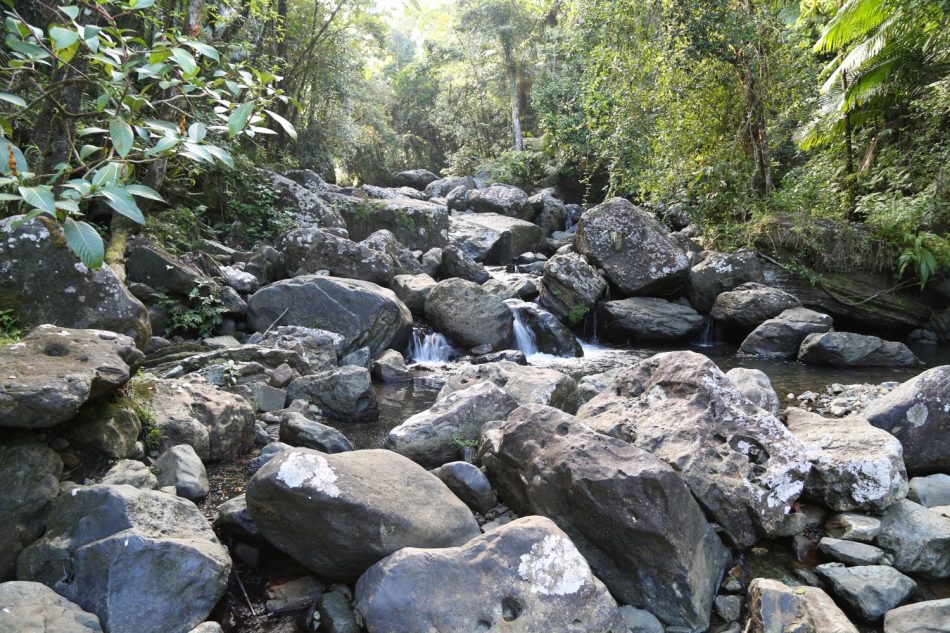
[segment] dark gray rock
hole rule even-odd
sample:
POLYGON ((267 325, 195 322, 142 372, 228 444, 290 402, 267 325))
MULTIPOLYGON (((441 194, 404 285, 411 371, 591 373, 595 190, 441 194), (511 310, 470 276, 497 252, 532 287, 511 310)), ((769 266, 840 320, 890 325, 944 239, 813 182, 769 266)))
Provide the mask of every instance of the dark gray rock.
POLYGON ((62 460, 53 450, 42 444, 24 444, 0 447, 0 481, 4 482, 4 493, 0 502, 0 581, 13 578, 16 567, 16 559, 22 549, 40 537, 45 527, 47 515, 54 499, 60 490, 59 478, 63 469, 62 460))
POLYGON ((402 245, 390 231, 383 229, 373 233, 359 243, 366 247, 392 259, 393 275, 399 275, 404 274, 413 275, 422 273, 422 266, 409 249, 402 245))
POLYGON ((4 633, 102 633, 99 618, 95 615, 82 610, 78 605, 62 597, 51 589, 40 583, 23 581, 13 581, 0 584, 0 630, 4 633))
POLYGON ((707 313, 711 311, 718 295, 748 282, 762 283, 763 279, 762 267, 754 253, 750 252, 729 253, 711 252, 702 261, 691 268, 686 286, 686 295, 691 305, 700 312, 707 313))
POLYGON ((576 325, 583 321, 607 287, 606 283, 582 255, 575 253, 566 253, 553 256, 544 265, 540 299, 540 303, 558 317, 571 325, 576 325))
POLYGON ((400 172, 393 177, 393 183, 398 187, 410 187, 421 191, 426 189, 429 184, 435 181, 439 180, 438 176, 430 171, 423 169, 414 169, 400 172))
POLYGON ((749 332, 767 320, 776 317, 788 309, 800 307, 801 303, 798 298, 784 291, 757 283, 750 282, 741 285, 730 291, 718 295, 710 313, 713 318, 726 326, 740 331, 749 332))
POLYGON ((485 290, 505 300, 510 299, 521 299, 525 301, 530 301, 538 297, 540 280, 532 275, 521 273, 510 273, 501 278, 493 278, 482 285, 485 290))
POLYGON ((550 236, 553 232, 564 230, 568 217, 568 207, 556 196, 553 188, 547 188, 528 198, 534 212, 533 221, 542 228, 543 235, 550 236))
POLYGON ((331 190, 331 186, 318 174, 312 170, 308 169, 299 169, 286 172, 284 176, 311 191, 315 193, 324 193, 331 190))
POLYGON ((799 361, 809 364, 842 367, 866 367, 870 366, 891 367, 916 367, 922 363, 904 343, 887 341, 877 337, 844 332, 827 332, 810 334, 802 342, 798 356, 799 361))
POLYGON ((378 400, 372 386, 370 372, 363 367, 346 366, 309 376, 303 376, 293 381, 288 387, 288 397, 292 400, 301 399, 318 404, 329 418, 347 422, 366 422, 376 420, 379 413, 378 400))
POLYGON ((382 356, 373 362, 372 374, 374 379, 382 383, 387 383, 404 382, 412 380, 411 374, 406 365, 402 354, 394 350, 387 350, 382 356))
POLYGON ((463 187, 466 189, 475 187, 474 182, 470 177, 449 177, 435 180, 426 185, 424 192, 431 198, 444 198, 453 190, 459 187, 463 187))
POLYGON ((425 311, 428 322, 437 330, 463 346, 470 348, 481 345, 488 345, 493 350, 505 349, 511 341, 513 318, 511 311, 500 299, 488 293, 475 283, 459 279, 448 279, 437 284, 430 292, 426 300, 425 311))
POLYGON ((342 278, 363 280, 384 286, 388 285, 394 273, 394 260, 387 254, 378 252, 360 243, 336 236, 322 230, 309 228, 297 228, 283 235, 277 240, 275 247, 283 254, 290 276, 300 276, 326 271, 332 276, 342 278))
POLYGON ((353 447, 343 433, 334 428, 314 420, 309 419, 302 414, 294 411, 288 411, 282 414, 279 430, 280 441, 291 446, 309 448, 330 454, 348 451, 352 451, 353 447))
POLYGON ((484 188, 467 190, 465 197, 465 204, 466 208, 477 213, 494 213, 514 218, 527 219, 532 216, 533 210, 524 191, 514 186, 501 184, 494 184, 484 188))
POLYGON ((201 285, 213 285, 212 281, 194 266, 190 265, 155 247, 145 244, 140 244, 130 247, 126 261, 126 268, 129 282, 145 284, 158 291, 171 292, 187 297, 192 290, 201 285))
POLYGON ((786 309, 774 318, 766 320, 756 327, 743 341, 740 347, 740 352, 764 358, 780 360, 796 358, 802 342, 808 334, 830 332, 834 321, 830 316, 801 307, 786 309))
POLYGON ((285 214, 289 216, 294 226, 302 228, 347 228, 343 218, 334 208, 326 203, 315 193, 311 190, 286 177, 264 170, 258 170, 259 175, 273 188, 278 192, 278 199, 277 203, 285 214))
POLYGON ((475 260, 494 265, 506 265, 521 254, 536 251, 543 237, 542 229, 534 223, 512 217, 495 213, 475 213, 453 216, 450 221, 450 241, 462 249, 475 260))
POLYGON ((248 484, 246 498, 254 521, 268 541, 325 578, 349 582, 356 580, 365 570, 386 556, 405 547, 449 547, 461 544, 480 533, 472 513, 441 481, 407 458, 386 450, 364 450, 328 455, 307 449, 295 448, 277 455, 257 472, 248 484))
POLYGON ((357 241, 364 239, 377 231, 385 229, 393 233, 397 240, 411 250, 427 250, 431 248, 444 246, 448 242, 449 212, 445 206, 420 200, 406 199, 365 200, 349 197, 342 197, 333 203, 345 220, 350 239, 357 241))
MULTIPOLYGON (((336 366, 339 355, 345 343, 344 337, 334 332, 298 326, 278 325, 262 336, 256 334, 249 339, 261 347, 285 350, 297 354, 304 364, 298 365, 289 357, 276 366, 271 362, 261 363, 276 370, 280 365, 289 364, 291 369, 301 373, 310 373, 327 370, 336 366)), ((252 358, 253 362, 262 362, 260 358, 252 358)))
POLYGON ((853 541, 870 542, 874 540, 880 531, 881 521, 876 518, 854 513, 840 513, 830 516, 824 526, 825 530, 831 537, 853 541))
POLYGON ((832 594, 849 606, 861 619, 868 621, 878 620, 888 611, 907 601, 917 588, 917 584, 913 580, 891 567, 875 565, 852 567, 846 567, 838 562, 816 566, 816 572, 828 585, 832 594))
POLYGON ((885 552, 879 548, 863 543, 827 537, 823 537, 819 542, 819 551, 829 559, 849 565, 876 565, 884 558, 885 552))
POLYGON ((470 463, 463 461, 448 462, 430 472, 436 476, 445 483, 454 494, 473 510, 485 515, 497 505, 497 498, 486 475, 477 467, 470 463))
POLYGON ((262 447, 258 456, 248 462, 248 468, 252 473, 258 470, 271 459, 278 454, 294 447, 280 441, 273 441, 262 447))
POLYGON ((153 466, 157 474, 159 487, 173 486, 178 496, 189 500, 196 501, 204 498, 209 494, 210 486, 207 473, 203 463, 191 446, 186 444, 171 447, 165 451, 158 457, 153 466))
POLYGON ((114 403, 103 401, 86 404, 69 424, 68 431, 72 440, 77 444, 115 459, 122 459, 135 456, 138 452, 137 441, 141 431, 141 423, 134 413, 114 403))
POLYGON ((350 604, 351 594, 349 588, 338 587, 321 595, 317 609, 321 620, 322 630, 326 633, 362 633, 363 629, 357 624, 355 616, 350 604))
POLYGON ((116 462, 102 477, 99 483, 116 486, 126 485, 145 490, 157 490, 159 486, 158 479, 151 469, 142 462, 137 460, 126 459, 116 462))
POLYGON ((600 306, 599 332, 607 339, 627 343, 631 342, 646 343, 687 341, 697 337, 703 331, 705 319, 690 307, 657 298, 637 297, 605 302, 600 306))
POLYGON ((372 368, 373 358, 371 351, 367 346, 348 353, 340 359, 339 363, 341 367, 346 367, 350 366, 362 368, 370 372, 372 368))
POLYGON ((950 578, 950 519, 911 501, 905 499, 894 504, 885 510, 881 520, 881 529, 876 543, 894 557, 894 566, 903 572, 917 574, 930 578, 950 578))
POLYGON ((441 263, 439 271, 439 276, 444 279, 459 278, 481 285, 490 279, 490 275, 484 267, 473 259, 461 249, 453 245, 448 245, 443 249, 441 263))
POLYGON ((490 478, 503 501, 517 513, 547 515, 570 536, 598 576, 619 600, 649 610, 668 626, 695 632, 707 630, 713 599, 729 554, 718 538, 687 487, 671 467, 632 445, 597 433, 573 417, 555 409, 538 405, 525 405, 514 411, 503 424, 484 428, 480 456, 490 478))
POLYGON ((215 526, 236 535, 253 538, 260 538, 260 532, 254 522, 247 505, 245 495, 242 493, 222 503, 218 508, 218 516, 215 522, 215 526))

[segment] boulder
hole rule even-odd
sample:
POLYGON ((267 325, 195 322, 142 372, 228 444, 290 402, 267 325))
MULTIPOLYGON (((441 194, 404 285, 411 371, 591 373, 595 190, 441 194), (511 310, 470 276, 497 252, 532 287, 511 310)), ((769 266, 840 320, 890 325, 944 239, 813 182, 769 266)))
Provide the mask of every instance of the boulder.
POLYGON ((309 275, 277 282, 261 289, 249 297, 247 317, 249 329, 263 332, 273 325, 294 325, 326 330, 342 335, 344 339, 341 349, 344 353, 368 346, 375 357, 387 349, 403 349, 408 343, 412 327, 412 316, 409 310, 391 291, 366 281, 338 279, 309 275))
POLYGON ((345 220, 350 239, 359 241, 382 229, 390 231, 400 243, 412 250, 427 250, 431 248, 444 246, 448 242, 449 212, 445 206, 424 201, 408 199, 367 200, 345 197, 335 202, 336 207, 345 220))
POLYGON ((556 197, 554 189, 548 188, 537 193, 529 198, 534 214, 533 220, 542 230, 544 236, 549 236, 556 231, 561 231, 565 229, 568 218, 568 209, 564 202, 556 197))
POLYGON ((702 261, 691 268, 686 286, 686 295, 691 305, 701 313, 710 313, 718 295, 748 282, 762 283, 763 279, 762 267, 754 252, 723 253, 711 252, 702 261))
POLYGON ((103 475, 99 483, 116 486, 126 485, 145 490, 157 490, 159 486, 158 480, 152 470, 141 461, 129 459, 124 459, 117 462, 103 475))
POLYGON ((439 395, 440 399, 446 397, 451 393, 465 389, 480 382, 490 382, 501 388, 510 395, 520 404, 542 404, 573 413, 577 406, 577 384, 573 378, 553 369, 521 365, 507 360, 478 365, 468 365, 447 376, 439 395))
POLYGON ((418 189, 411 187, 395 187, 393 188, 381 187, 366 184, 359 186, 359 191, 363 192, 371 198, 389 200, 405 199, 422 200, 426 200, 425 194, 418 189))
POLYGON ((510 310, 500 299, 490 294, 474 283, 460 279, 449 279, 438 283, 430 292, 425 302, 425 312, 427 320, 434 328, 465 347, 488 346, 493 350, 505 349, 511 341, 513 317, 510 310))
POLYGON ((502 299, 521 299, 525 301, 531 301, 539 296, 539 279, 533 275, 521 273, 507 273, 501 278, 493 278, 482 285, 484 289, 502 299))
POLYGON ((929 508, 950 505, 950 475, 940 473, 924 477, 915 477, 909 481, 908 499, 929 508))
POLYGON ((531 217, 533 212, 526 193, 522 190, 514 186, 501 184, 494 184, 484 188, 467 190, 465 197, 465 204, 466 208, 477 213, 493 213, 514 218, 527 219, 531 217))
POLYGON ((260 533, 250 514, 246 501, 245 495, 242 493, 222 503, 217 510, 218 517, 215 522, 215 526, 236 535, 253 538, 261 538, 260 533))
POLYGON ((329 454, 352 451, 353 447, 343 433, 332 427, 317 421, 309 419, 299 412, 287 411, 282 414, 279 429, 279 440, 291 446, 308 448, 329 454))
POLYGON ((385 286, 389 284, 393 274, 393 260, 390 256, 344 238, 339 237, 318 229, 306 228, 297 228, 281 236, 274 246, 283 254, 290 276, 298 276, 327 271, 331 276, 352 279, 358 279, 385 286))
POLYGON ((684 351, 658 354, 621 371, 606 390, 581 407, 577 415, 595 430, 626 440, 664 460, 676 468, 710 516, 719 523, 730 540, 741 547, 751 546, 761 534, 777 534, 791 507, 802 491, 810 466, 801 443, 777 418, 749 402, 717 366, 703 355, 684 351))
POLYGON ((108 633, 184 633, 205 620, 226 589, 231 566, 227 549, 219 542, 206 519, 192 502, 160 492, 136 489, 130 486, 95 485, 75 488, 57 499, 50 514, 45 536, 22 552, 18 561, 18 578, 41 582, 98 617, 108 633))
POLYGON ((950 364, 930 369, 905 382, 884 396, 874 401, 864 410, 863 415, 872 425, 885 430, 896 436, 903 446, 905 464, 909 472, 916 474, 943 470, 950 472, 950 364))
POLYGON ((858 629, 848 619, 829 596, 820 588, 807 586, 792 588, 777 580, 756 577, 749 586, 747 605, 749 616, 744 632, 752 633, 858 633, 858 629))
MULTIPOLYGON (((313 373, 333 368, 337 365, 338 357, 344 348, 345 340, 343 336, 334 332, 300 326, 278 325, 262 335, 255 335, 248 339, 261 347, 285 350, 296 353, 304 363, 299 367, 291 356, 274 366, 271 362, 261 363, 274 369, 286 363, 298 372, 305 373, 313 373)), ((263 362, 259 357, 254 357, 253 362, 263 362)))
POLYGON ((429 274, 419 274, 417 275, 397 275, 392 279, 391 287, 396 296, 406 305, 414 316, 424 317, 425 301, 429 293, 436 286, 436 282, 429 274))
POLYGON ((0 384, 0 427, 33 428, 48 428, 72 419, 86 402, 112 394, 129 380, 144 358, 131 338, 111 331, 67 329, 51 325, 40 325, 19 342, 0 347, 0 364, 4 376, 0 384))
POLYGON ((801 307, 786 309, 776 317, 762 322, 744 339, 740 347, 740 352, 768 359, 785 360, 796 358, 802 342, 809 334, 831 332, 833 321, 830 316, 801 307))
POLYGON ((41 444, 19 444, 0 447, 0 481, 4 482, 4 491, 0 507, 0 581, 12 578, 15 572, 17 557, 23 548, 42 536, 50 506, 60 490, 60 478, 63 468, 62 460, 56 452, 41 444))
POLYGON ((364 450, 328 455, 307 449, 296 448, 279 453, 257 472, 247 486, 246 500, 255 523, 268 541, 325 578, 351 583, 376 562, 405 547, 450 547, 460 545, 479 534, 479 528, 471 512, 439 479, 408 459, 390 451, 364 450))
POLYGON ((877 538, 878 545, 890 553, 894 558, 894 566, 902 572, 918 574, 928 578, 950 578, 950 519, 911 501, 905 499, 894 504, 885 510, 881 520, 881 528, 877 538))
POLYGON ((363 367, 350 365, 308 376, 297 378, 287 388, 288 396, 291 401, 300 399, 317 404, 330 419, 348 422, 364 422, 375 421, 379 414, 378 400, 372 386, 370 372, 363 367))
POLYGON ((145 244, 138 244, 130 247, 126 260, 126 269, 129 282, 144 284, 157 291, 170 292, 186 297, 196 288, 202 285, 214 285, 214 283, 196 267, 180 260, 156 247, 145 244))
POLYGON ((455 461, 444 464, 431 472, 446 484, 453 493, 475 512, 485 515, 497 505, 497 498, 486 475, 477 467, 469 462, 461 461, 455 461))
POLYGON ((744 332, 750 332, 765 321, 776 317, 788 309, 800 307, 801 303, 796 297, 786 292, 757 283, 750 282, 741 285, 730 291, 721 293, 716 298, 710 313, 713 318, 727 327, 744 332))
POLYGON ((454 189, 459 187, 474 188, 474 181, 469 177, 459 176, 461 177, 450 177, 434 180, 427 184, 424 191, 430 198, 444 198, 454 189))
POLYGON ((152 465, 157 474, 159 487, 174 486, 177 496, 194 501, 205 498, 209 494, 210 488, 208 476, 203 463, 194 450, 190 445, 184 444, 169 448, 160 455, 152 465))
POLYGON ((541 517, 524 517, 476 538, 463 546, 446 549, 403 549, 374 565, 360 578, 356 588, 356 607, 369 633, 393 633, 413 631, 536 631, 626 633, 626 627, 614 600, 564 532, 548 519, 541 517), (425 596, 424 600, 406 602, 406 596, 425 596))
POLYGON ((894 436, 870 425, 866 420, 856 417, 830 419, 796 408, 789 408, 786 412, 787 427, 805 446, 806 456, 813 466, 804 487, 805 494, 820 501, 829 508, 839 512, 857 510, 877 512, 907 496, 908 487, 900 443, 894 436))
POLYGON ((658 298, 642 297, 631 298, 604 302, 600 307, 600 320, 598 332, 608 340, 626 343, 660 343, 686 341, 696 338, 703 330, 705 318, 689 307, 658 298))
POLYGON ((151 426, 158 438, 158 449, 164 450, 180 444, 189 444, 203 461, 231 461, 247 450, 253 441, 254 427, 254 410, 243 398, 220 389, 198 378, 154 380, 150 382, 151 398, 147 406, 151 414, 151 426))
POLYGON ((254 292, 259 289, 260 283, 258 279, 253 275, 237 268, 229 266, 224 266, 219 269, 228 286, 237 291, 246 294, 254 292))
POLYGON ((392 259, 394 275, 402 274, 415 275, 423 272, 421 264, 411 251, 401 244, 390 231, 383 229, 373 233, 360 242, 360 245, 366 247, 392 259))
POLYGON ((433 468, 458 459, 461 440, 470 442, 478 438, 483 424, 495 420, 504 420, 518 405, 517 401, 505 391, 490 382, 479 382, 469 387, 450 393, 439 399, 428 409, 412 416, 389 432, 383 447, 401 454, 429 468, 433 468))
POLYGON ((0 220, 0 311, 12 310, 20 326, 26 329, 51 322, 65 328, 107 330, 128 336, 143 348, 152 333, 147 308, 132 295, 107 264, 96 271, 90 270, 77 259, 67 247, 59 225, 42 217, 13 228, 22 215, 0 220))
POLYGON ((609 281, 624 295, 641 295, 673 293, 681 288, 688 277, 690 266, 685 252, 669 235, 668 230, 650 213, 621 198, 612 198, 584 213, 578 222, 574 248, 594 265, 604 270, 609 281))
POLYGON ((346 224, 338 211, 323 201, 316 193, 286 177, 264 170, 257 170, 261 177, 278 195, 277 204, 289 218, 294 226, 304 228, 346 228, 346 224))
POLYGON ((537 304, 515 299, 508 299, 504 301, 512 312, 516 320, 520 320, 523 325, 530 331, 539 352, 556 356, 569 357, 583 357, 583 351, 579 342, 572 332, 567 328, 552 314, 537 304))
POLYGON ((926 601, 908 605, 894 609, 886 613, 884 619, 884 633, 950 633, 950 598, 926 601))
POLYGON ((558 317, 572 325, 576 325, 583 321, 591 309, 606 289, 607 284, 583 256, 576 253, 563 253, 551 257, 544 265, 540 299, 540 303, 558 317))
POLYGON ((815 571, 827 584, 833 595, 846 604, 862 619, 868 621, 878 620, 888 611, 907 601, 917 588, 917 584, 913 580, 891 567, 878 565, 847 567, 839 563, 830 563, 817 566, 815 571))
POLYGON ((762 370, 741 367, 737 367, 726 372, 726 376, 730 379, 744 397, 758 407, 776 416, 779 414, 780 404, 779 398, 773 388, 767 375, 762 370))
POLYGON ((550 518, 567 533, 617 600, 648 609, 669 627, 697 633, 708 629, 713 599, 729 555, 680 476, 662 461, 628 443, 596 433, 575 418, 554 408, 527 404, 514 411, 505 422, 483 429, 480 457, 502 500, 518 514, 540 514, 550 518))
POLYGON ((444 279, 459 278, 481 285, 490 279, 490 275, 483 265, 475 261, 461 249, 452 244, 443 249, 441 262, 439 270, 439 276, 444 279))
POLYGON ((874 565, 880 563, 885 556, 885 552, 877 547, 863 543, 827 537, 822 537, 819 542, 819 552, 826 557, 838 562, 853 566, 874 565))
POLYGON ((323 193, 331 191, 331 187, 319 174, 312 170, 308 169, 299 169, 286 172, 284 176, 311 191, 315 193, 323 193))
POLYGON ((841 367, 917 367, 922 363, 904 343, 887 341, 878 337, 844 332, 827 332, 807 335, 801 345, 798 356, 799 361, 808 364, 841 367))
POLYGON ((536 251, 544 235, 541 227, 531 222, 495 213, 475 213, 451 217, 449 236, 451 241, 462 249, 475 260, 494 265, 506 265, 511 263, 512 259, 523 253, 536 251))
POLYGON ((440 179, 437 175, 425 169, 414 169, 400 172, 393 177, 393 183, 399 187, 410 187, 421 191, 426 189, 429 184, 440 179))
POLYGON ((853 541, 872 542, 880 531, 881 523, 879 519, 861 514, 851 513, 841 513, 830 516, 824 526, 825 530, 831 537, 853 541))
POLYGON ((62 597, 51 589, 40 583, 25 581, 11 581, 0 584, 0 631, 7 633, 102 633, 99 618, 95 615, 87 612, 74 603, 62 597))
POLYGON ((382 383, 390 383, 411 381, 412 377, 410 372, 406 365, 402 354, 394 350, 387 350, 380 358, 375 360, 372 367, 372 374, 374 379, 382 383))

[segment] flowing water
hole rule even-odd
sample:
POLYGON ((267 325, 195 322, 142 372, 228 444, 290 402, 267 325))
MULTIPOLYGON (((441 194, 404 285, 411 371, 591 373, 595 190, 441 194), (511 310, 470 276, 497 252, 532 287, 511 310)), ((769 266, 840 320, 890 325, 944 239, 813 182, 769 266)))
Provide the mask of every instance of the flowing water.
POLYGON ((407 354, 410 363, 425 365, 446 365, 450 360, 459 355, 445 336, 436 332, 426 332, 417 326, 414 330, 407 354))
POLYGON ((513 333, 516 348, 520 351, 527 357, 536 356, 539 352, 536 336, 533 331, 525 324, 521 310, 514 310, 513 333))

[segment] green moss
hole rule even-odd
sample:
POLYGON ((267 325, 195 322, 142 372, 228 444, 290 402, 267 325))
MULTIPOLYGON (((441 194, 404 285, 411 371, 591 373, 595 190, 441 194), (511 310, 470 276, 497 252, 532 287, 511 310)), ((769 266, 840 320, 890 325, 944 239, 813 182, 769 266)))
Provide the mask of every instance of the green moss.
POLYGON ((583 321, 590 309, 589 306, 575 305, 571 307, 568 316, 568 320, 575 325, 583 321))
POLYGON ((141 427, 141 439, 149 449, 156 449, 160 447, 162 435, 157 423, 152 407, 155 390, 155 382, 153 376, 146 374, 137 374, 131 378, 129 382, 124 385, 116 402, 116 406, 132 414, 139 420, 141 427))

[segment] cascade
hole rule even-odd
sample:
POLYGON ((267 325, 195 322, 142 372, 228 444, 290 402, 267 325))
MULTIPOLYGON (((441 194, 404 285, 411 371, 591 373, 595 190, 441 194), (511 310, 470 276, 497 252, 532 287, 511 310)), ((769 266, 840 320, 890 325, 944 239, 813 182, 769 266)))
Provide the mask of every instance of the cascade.
POLYGON ((411 342, 409 346, 408 353, 411 362, 419 364, 434 363, 448 363, 454 354, 454 350, 450 342, 441 334, 437 332, 425 333, 421 328, 414 328, 411 342))
POLYGON ((527 327, 524 321, 520 310, 513 310, 514 317, 513 328, 513 332, 517 349, 521 351, 527 358, 538 353, 539 353, 536 336, 531 329, 527 327))

